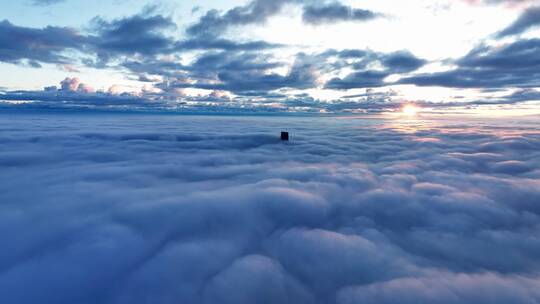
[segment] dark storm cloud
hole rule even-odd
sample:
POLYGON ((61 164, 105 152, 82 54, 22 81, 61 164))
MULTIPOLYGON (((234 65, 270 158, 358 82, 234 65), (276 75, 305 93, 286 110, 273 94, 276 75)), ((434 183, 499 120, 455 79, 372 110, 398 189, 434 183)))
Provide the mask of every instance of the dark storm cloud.
POLYGON ((334 3, 319 5, 309 5, 304 8, 302 18, 304 22, 308 24, 317 25, 347 21, 367 21, 379 17, 378 14, 368 10, 353 8, 336 2, 332 2, 334 3))
POLYGON ((0 236, 4 245, 0 255, 0 292, 7 303, 164 303, 466 303, 539 303, 540 207, 540 139, 535 118, 518 120, 520 132, 516 132, 516 120, 443 119, 432 121, 426 118, 411 122, 390 120, 303 117, 223 117, 135 115, 34 115, 10 113, 0 120, 0 236), (284 126, 292 133, 289 144, 279 142, 279 132, 284 126))
POLYGON ((29 60, 30 65, 40 66, 38 62, 51 63, 72 63, 74 59, 66 56, 63 51, 80 49, 89 42, 88 38, 73 29, 65 27, 56 27, 50 26, 43 28, 36 28, 22 27, 14 25, 8 21, 6 20, 0 22, 0 61, 5 62, 19 64, 29 60))
POLYGON ((497 34, 498 39, 507 36, 520 34, 532 28, 536 27, 540 25, 540 7, 532 7, 526 10, 519 16, 517 20, 497 34))
POLYGON ((413 84, 421 86, 437 86, 461 88, 488 88, 521 87, 523 88, 540 86, 540 39, 524 39, 502 46, 497 47, 491 46, 481 46, 474 49, 468 54, 456 61, 458 68, 448 71, 429 74, 421 74, 406 78, 399 82, 406 84, 413 84))

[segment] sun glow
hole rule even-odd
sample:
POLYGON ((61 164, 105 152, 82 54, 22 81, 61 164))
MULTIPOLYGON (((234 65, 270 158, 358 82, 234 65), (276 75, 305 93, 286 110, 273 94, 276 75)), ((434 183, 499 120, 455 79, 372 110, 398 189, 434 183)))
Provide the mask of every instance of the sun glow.
POLYGON ((407 116, 415 116, 420 112, 420 108, 414 105, 408 104, 409 105, 405 105, 402 109, 402 114, 406 115, 407 116))

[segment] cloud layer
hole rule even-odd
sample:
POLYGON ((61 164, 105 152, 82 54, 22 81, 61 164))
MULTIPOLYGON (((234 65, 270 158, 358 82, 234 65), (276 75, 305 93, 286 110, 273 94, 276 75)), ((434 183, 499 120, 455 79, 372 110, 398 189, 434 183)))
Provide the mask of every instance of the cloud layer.
MULTIPOLYGON (((540 227, 540 137, 537 120, 491 121, 454 119, 434 121, 423 119, 412 121, 349 118, 225 117, 140 115, 38 115, 5 113, 0 120, 0 238, 4 244, 0 256, 0 295, 8 303, 301 303, 534 303, 540 301, 539 231, 540 227), (279 130, 291 131, 291 142, 284 144, 278 140, 279 130)), ((68 80, 65 88, 76 88, 68 80)))

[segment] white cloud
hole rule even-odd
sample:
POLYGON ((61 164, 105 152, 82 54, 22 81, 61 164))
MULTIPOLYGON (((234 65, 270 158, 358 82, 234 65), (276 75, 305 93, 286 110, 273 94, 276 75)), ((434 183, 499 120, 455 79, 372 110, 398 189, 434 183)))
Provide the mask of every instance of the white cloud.
POLYGON ((60 115, 3 114, 0 120, 0 235, 0 293, 7 303, 359 303, 417 303, 425 300, 446 303, 491 303, 497 299, 506 303, 532 303, 540 301, 538 291, 540 242, 537 237, 540 227, 540 138, 534 120, 521 119, 519 133, 510 121, 454 120, 408 122, 392 120, 298 117, 207 117, 203 116, 66 114, 60 115), (279 132, 284 128, 292 133, 290 143, 279 142, 279 132))

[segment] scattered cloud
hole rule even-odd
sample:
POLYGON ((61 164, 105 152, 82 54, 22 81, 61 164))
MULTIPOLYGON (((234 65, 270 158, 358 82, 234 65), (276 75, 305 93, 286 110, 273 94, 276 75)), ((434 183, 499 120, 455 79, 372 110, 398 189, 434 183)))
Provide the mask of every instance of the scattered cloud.
POLYGON ((369 10, 352 8, 352 7, 341 4, 338 1, 326 4, 318 5, 309 5, 304 8, 302 18, 304 22, 308 24, 317 25, 348 21, 368 21, 380 17, 380 15, 369 10))
POLYGON ((366 71, 361 71, 352 73, 343 78, 334 78, 327 82, 325 87, 329 89, 335 89, 346 90, 354 88, 363 88, 380 87, 384 85, 383 80, 390 75, 387 71, 379 71, 370 70, 366 71))
POLYGON ((317 25, 347 21, 366 21, 380 17, 380 14, 365 9, 355 8, 336 2, 297 0, 279 0, 275 1, 253 0, 246 5, 235 7, 223 13, 216 10, 210 10, 196 23, 187 28, 187 33, 193 36, 200 36, 208 38, 218 36, 224 33, 229 27, 236 26, 242 26, 254 24, 264 24, 270 18, 280 13, 285 5, 302 5, 302 19, 306 24, 317 25))
MULTIPOLYGON (((365 21, 384 16, 374 11, 348 6, 338 1, 285 0, 267 2, 254 0, 224 11, 210 10, 197 15, 195 22, 185 27, 169 16, 162 15, 155 6, 147 6, 140 12, 133 15, 117 18, 96 17, 82 30, 51 26, 40 28, 17 26, 6 20, 0 22, 0 62, 38 68, 50 64, 64 71, 79 72, 82 67, 114 70, 125 75, 128 79, 141 82, 141 91, 136 97, 141 100, 185 100, 185 89, 205 90, 195 98, 197 103, 206 97, 213 101, 209 91, 223 91, 246 102, 268 97, 268 104, 276 101, 281 105, 313 106, 313 112, 330 106, 335 109, 396 107, 391 105, 357 103, 349 98, 338 106, 340 91, 375 88, 393 88, 400 85, 428 86, 459 89, 506 90, 506 96, 497 99, 481 96, 475 101, 467 100, 472 104, 514 102, 515 98, 506 98, 515 92, 538 89, 538 39, 518 39, 502 45, 493 41, 477 46, 462 58, 441 60, 429 60, 421 58, 405 49, 383 53, 369 49, 335 49, 331 45, 327 48, 310 49, 263 40, 231 37, 230 28, 264 23, 283 12, 286 6, 292 6, 301 13, 304 23, 314 25, 331 24, 343 21, 365 21), (307 90, 316 90, 332 97, 322 100, 293 96, 307 90), (429 72, 424 66, 453 65, 446 71, 429 72)), ((537 25, 538 7, 529 6, 514 23, 498 33, 499 37, 515 36, 537 25)), ((20 91, 2 95, 6 101, 17 97, 51 100, 50 91, 41 99, 42 92, 20 91)), ((508 1, 483 1, 491 4, 508 1)), ((509 1, 515 4, 527 1, 509 1)), ((355 92, 341 95, 359 95, 355 92)), ((420 101, 429 105, 433 101, 420 101)), ((454 103, 450 100, 444 106, 454 103)))
POLYGON ((540 39, 524 39, 500 46, 488 46, 482 45, 474 49, 466 55, 455 62, 458 67, 452 70, 428 74, 421 74, 403 79, 399 82, 407 84, 414 84, 420 86, 436 86, 460 88, 496 88, 515 87, 528 88, 540 86, 539 79, 539 62, 540 39))
POLYGON ((82 46, 89 42, 87 37, 80 34, 77 30, 70 28, 49 26, 41 29, 37 28, 22 27, 14 25, 8 21, 6 20, 0 22, 0 61, 9 63, 20 64, 28 64, 34 67, 39 67, 40 63, 52 63, 67 64, 71 63, 75 60, 65 55, 63 51, 72 50, 78 50, 82 46))
POLYGON ((388 68, 395 72, 410 72, 418 69, 426 64, 427 64, 427 60, 422 59, 418 58, 408 51, 399 51, 393 53, 385 54, 381 55, 380 59, 382 64, 388 68))
POLYGON ((279 0, 273 1, 253 0, 243 6, 237 6, 223 13, 216 10, 209 10, 206 14, 202 16, 198 22, 187 28, 186 32, 192 36, 213 37, 218 36, 232 26, 255 24, 261 24, 266 22, 268 18, 279 13, 284 5, 289 3, 300 2, 295 0, 279 0))
POLYGON ((175 29, 176 25, 171 19, 158 15, 151 15, 147 13, 143 13, 133 16, 111 21, 107 21, 97 17, 92 20, 93 28, 97 34, 94 44, 98 57, 105 62, 110 57, 116 55, 132 55, 137 54, 150 55, 166 53, 170 53, 174 43, 174 40, 164 35, 163 31, 169 29, 175 29))
POLYGON ((354 67, 358 70, 342 78, 338 77, 333 78, 326 83, 325 87, 331 89, 346 90, 356 88, 362 88, 381 87, 389 84, 384 82, 385 78, 393 74, 407 73, 416 70, 426 64, 428 61, 418 58, 407 51, 400 51, 386 54, 367 51, 351 50, 346 50, 338 53, 340 57, 351 58, 359 58, 361 59, 349 65, 354 67), (370 69, 376 62, 384 68, 379 70, 370 69))
POLYGON ((507 36, 520 34, 532 28, 540 26, 540 7, 532 7, 527 9, 510 25, 498 33, 497 36, 499 38, 505 37, 507 36))

